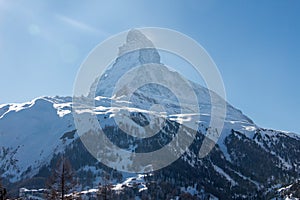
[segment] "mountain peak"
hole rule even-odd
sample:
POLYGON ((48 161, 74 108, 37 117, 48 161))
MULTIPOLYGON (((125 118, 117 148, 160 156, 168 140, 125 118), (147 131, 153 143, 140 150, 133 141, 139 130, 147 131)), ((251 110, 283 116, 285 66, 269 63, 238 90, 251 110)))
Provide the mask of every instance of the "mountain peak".
POLYGON ((125 54, 136 51, 139 52, 139 60, 142 64, 147 63, 160 63, 160 56, 157 50, 150 39, 149 39, 140 31, 136 29, 133 29, 128 32, 126 40, 126 43, 119 47, 119 57, 123 56, 125 54))
POLYGON ((126 43, 119 47, 119 56, 120 56, 125 53, 129 53, 128 52, 143 48, 154 48, 154 46, 152 42, 140 31, 136 29, 132 29, 127 33, 126 43))
POLYGON ((140 31, 136 29, 132 29, 128 32, 127 37, 127 43, 136 43, 138 42, 147 43, 148 47, 154 47, 154 46, 150 40, 140 31))

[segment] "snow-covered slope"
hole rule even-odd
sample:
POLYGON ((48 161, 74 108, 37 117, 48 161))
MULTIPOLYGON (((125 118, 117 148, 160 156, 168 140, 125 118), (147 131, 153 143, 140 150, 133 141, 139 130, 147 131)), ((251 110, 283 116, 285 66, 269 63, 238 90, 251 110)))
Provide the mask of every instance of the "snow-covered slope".
MULTIPOLYGON (((138 31, 134 30, 128 33, 127 43, 120 48, 120 55, 124 52, 106 72, 103 76, 99 78, 91 88, 91 93, 94 97, 96 106, 92 113, 97 115, 101 125, 107 125, 113 128, 112 138, 119 132, 114 121, 114 117, 126 110, 129 114, 128 126, 149 123, 151 116, 169 119, 170 133, 176 132, 171 128, 188 120, 197 123, 199 135, 189 151, 177 162, 173 166, 177 169, 184 165, 181 170, 185 171, 186 167, 191 167, 198 176, 203 176, 200 182, 211 192, 217 192, 217 189, 213 189, 213 174, 221 180, 230 185, 230 189, 224 187, 223 190, 230 190, 238 187, 237 191, 246 191, 248 187, 250 192, 264 188, 269 184, 273 186, 280 181, 287 182, 299 176, 300 170, 300 138, 297 134, 265 129, 259 127, 239 110, 226 102, 227 112, 223 130, 215 148, 208 157, 202 160, 198 158, 196 153, 203 140, 203 136, 209 131, 209 127, 211 106, 209 93, 207 89, 196 83, 189 82, 196 94, 199 104, 199 113, 180 113, 180 106, 187 106, 189 102, 188 98, 180 105, 177 98, 168 88, 154 84, 149 84, 140 88, 128 100, 122 93, 112 96, 117 81, 127 72, 136 66, 149 63, 155 63, 161 67, 160 71, 155 73, 160 75, 167 74, 169 80, 180 75, 161 64, 159 54, 150 41, 138 31), (141 47, 146 46, 151 48, 129 52, 137 46, 141 47), (150 109, 158 103, 165 109, 150 109), (274 172, 265 171, 273 167, 274 172), (207 173, 212 180, 206 180, 207 173)), ((30 178, 37 174, 43 166, 50 166, 51 161, 59 152, 66 151, 72 154, 75 160, 82 160, 82 156, 76 157, 76 146, 79 142, 72 116, 72 97, 41 97, 28 102, 20 104, 6 104, 0 105, 0 175, 12 182, 16 182, 30 178)), ((93 162, 87 162, 82 164, 76 162, 77 172, 90 168, 93 162)), ((139 149, 137 145, 128 145, 128 150, 133 151, 139 149)), ((169 82, 175 87, 181 87, 177 83, 169 82)), ((220 102, 225 101, 212 92, 220 102)), ((146 76, 152 73, 146 69, 144 72, 146 76)), ((143 79, 143 74, 135 79, 143 79)))
POLYGON ((1 105, 0 112, 1 113, 0 118, 0 169, 3 177, 7 177, 14 182, 23 178, 33 176, 43 164, 49 163, 54 153, 57 153, 63 150, 63 146, 68 144, 71 141, 67 139, 61 139, 64 134, 75 129, 71 112, 71 98, 53 97, 42 97, 22 104, 9 104, 1 105))

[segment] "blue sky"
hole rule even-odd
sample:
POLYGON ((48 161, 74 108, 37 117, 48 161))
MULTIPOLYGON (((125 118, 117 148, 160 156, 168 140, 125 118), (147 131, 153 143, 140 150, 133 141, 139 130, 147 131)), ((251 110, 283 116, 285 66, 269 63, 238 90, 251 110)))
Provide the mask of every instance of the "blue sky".
POLYGON ((217 65, 223 78, 226 89, 228 102, 241 110, 259 125, 268 128, 292 131, 300 133, 299 119, 300 109, 300 78, 300 37, 300 5, 299 1, 216 1, 212 0, 202 1, 75 1, 17 1, 0 0, 0 103, 19 102, 28 101, 36 97, 44 95, 71 95, 75 77, 81 63, 91 50, 99 43, 108 37, 119 32, 132 28, 149 26, 170 28, 181 32, 193 38, 207 50, 217 65))

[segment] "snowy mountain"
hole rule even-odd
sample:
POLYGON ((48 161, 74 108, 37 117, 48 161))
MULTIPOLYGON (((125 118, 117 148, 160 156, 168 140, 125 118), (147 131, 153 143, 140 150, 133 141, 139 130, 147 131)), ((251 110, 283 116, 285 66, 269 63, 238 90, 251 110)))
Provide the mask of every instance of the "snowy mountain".
POLYGON ((61 139, 64 134, 74 130, 73 119, 71 113, 71 98, 63 98, 57 97, 53 98, 47 97, 41 97, 26 103, 20 104, 13 104, 1 105, 0 110, 1 115, 0 120, 1 149, 0 154, 1 162, 0 167, 2 176, 9 178, 12 183, 31 176, 37 173, 40 167, 41 166, 48 163, 53 156, 53 153, 60 153, 69 142, 67 139, 64 144, 61 139))
MULTIPOLYGON (((160 187, 164 194, 169 187, 192 193, 201 199, 201 195, 210 194, 221 199, 244 198, 270 198, 277 194, 277 190, 287 184, 291 184, 300 178, 300 136, 297 134, 261 128, 239 110, 226 103, 227 110, 224 127, 220 137, 212 151, 205 158, 199 158, 198 153, 208 131, 210 131, 209 123, 211 119, 210 113, 211 109, 210 92, 217 97, 219 102, 225 102, 219 96, 196 83, 190 82, 199 102, 199 113, 179 114, 182 107, 189 108, 189 98, 185 99, 183 103, 179 104, 178 100, 168 88, 155 84, 148 84, 137 89, 129 99, 124 88, 112 96, 116 84, 123 74, 137 66, 149 63, 154 63, 161 67, 156 71, 145 68, 133 78, 138 82, 144 80, 145 76, 153 78, 164 75, 166 80, 170 80, 170 84, 180 88, 173 80, 180 78, 180 75, 161 64, 159 53, 148 39, 136 29, 128 33, 127 41, 120 49, 120 55, 104 75, 97 79, 92 86, 90 95, 94 96, 95 102, 95 107, 93 111, 109 139, 119 146, 129 151, 142 152, 160 148, 172 140, 180 124, 184 124, 185 131, 192 131, 188 123, 182 123, 187 119, 197 122, 196 138, 187 151, 177 160, 169 166, 153 173, 148 182, 157 184, 153 188, 160 187), (130 121, 129 128, 138 125, 142 126, 150 124, 151 116, 166 118, 166 128, 162 129, 158 134, 150 138, 138 139, 128 135, 118 127, 114 119, 119 113, 127 113, 126 121, 130 121), (160 104, 165 109, 151 109, 156 102, 160 104), (136 46, 141 47, 145 46, 151 48, 133 51, 136 46), (164 184, 169 186, 162 190, 164 184)), ((116 185, 127 180, 132 180, 132 176, 140 177, 142 175, 115 172, 97 161, 86 149, 80 140, 75 126, 72 113, 72 97, 41 97, 28 102, 20 104, 8 104, 0 105, 0 172, 1 176, 11 188, 22 187, 43 187, 46 178, 59 157, 63 153, 68 156, 79 178, 83 188, 96 188, 100 182, 104 182, 103 175, 104 171, 112 173, 111 182, 116 185)), ((138 134, 143 135, 144 129, 138 129, 138 134)), ((137 193, 146 192, 137 190, 137 193)))

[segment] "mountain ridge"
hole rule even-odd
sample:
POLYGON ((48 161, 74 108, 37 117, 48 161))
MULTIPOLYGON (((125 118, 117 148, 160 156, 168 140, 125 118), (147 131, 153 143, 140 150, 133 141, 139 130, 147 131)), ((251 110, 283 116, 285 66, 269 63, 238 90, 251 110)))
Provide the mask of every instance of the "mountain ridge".
MULTIPOLYGON (((227 110, 224 123, 224 127, 216 144, 209 154, 203 158, 199 158, 198 153, 205 138, 210 131, 211 109, 210 95, 215 95, 217 106, 225 101, 216 94, 198 84, 188 81, 198 101, 199 113, 181 113, 181 106, 188 108, 189 98, 181 104, 169 88, 158 84, 147 84, 138 88, 129 99, 125 90, 112 95, 119 79, 128 71, 140 65, 146 66, 150 63, 160 67, 160 71, 143 70, 132 77, 136 80, 142 80, 146 75, 150 77, 164 76, 171 80, 181 79, 180 75, 166 67, 160 62, 159 53, 149 41, 130 44, 136 39, 136 34, 145 39, 137 31, 131 31, 126 42, 131 45, 124 44, 120 50, 120 55, 102 76, 97 79, 91 87, 91 92, 89 96, 95 103, 95 107, 87 111, 95 115, 108 138, 116 145, 130 152, 159 149, 172 140, 180 125, 189 133, 196 131, 195 139, 185 152, 175 161, 168 166, 153 173, 151 180, 159 184, 166 183, 174 188, 183 187, 191 187, 199 192, 199 196, 202 191, 222 199, 247 199, 249 195, 254 198, 267 198, 276 196, 276 190, 286 184, 290 184, 300 178, 300 136, 294 133, 265 129, 258 126, 240 110, 225 102, 227 110), (126 120, 128 128, 150 124, 153 116, 165 118, 165 127, 152 137, 153 141, 130 136, 116 124, 114 118, 121 113, 127 113, 126 120), (197 123, 197 130, 193 130, 188 125, 189 121, 197 123), (165 109, 152 108, 158 104, 165 109)), ((98 187, 99 182, 104 183, 103 174, 105 170, 110 173, 114 171, 95 159, 87 150, 79 137, 72 113, 73 99, 69 97, 50 97, 44 96, 25 103, 0 105, 0 174, 13 188, 15 184, 19 186, 43 187, 43 183, 58 159, 62 155, 68 156, 82 183, 82 189, 98 187), (41 181, 37 184, 33 184, 37 180, 41 181)), ((126 181, 129 175, 123 172, 115 172, 120 181, 126 181)), ((171 86, 180 88, 177 82, 169 81, 171 86)), ((143 136, 145 129, 133 129, 143 136)), ((111 180, 116 184, 117 178, 111 180)))

